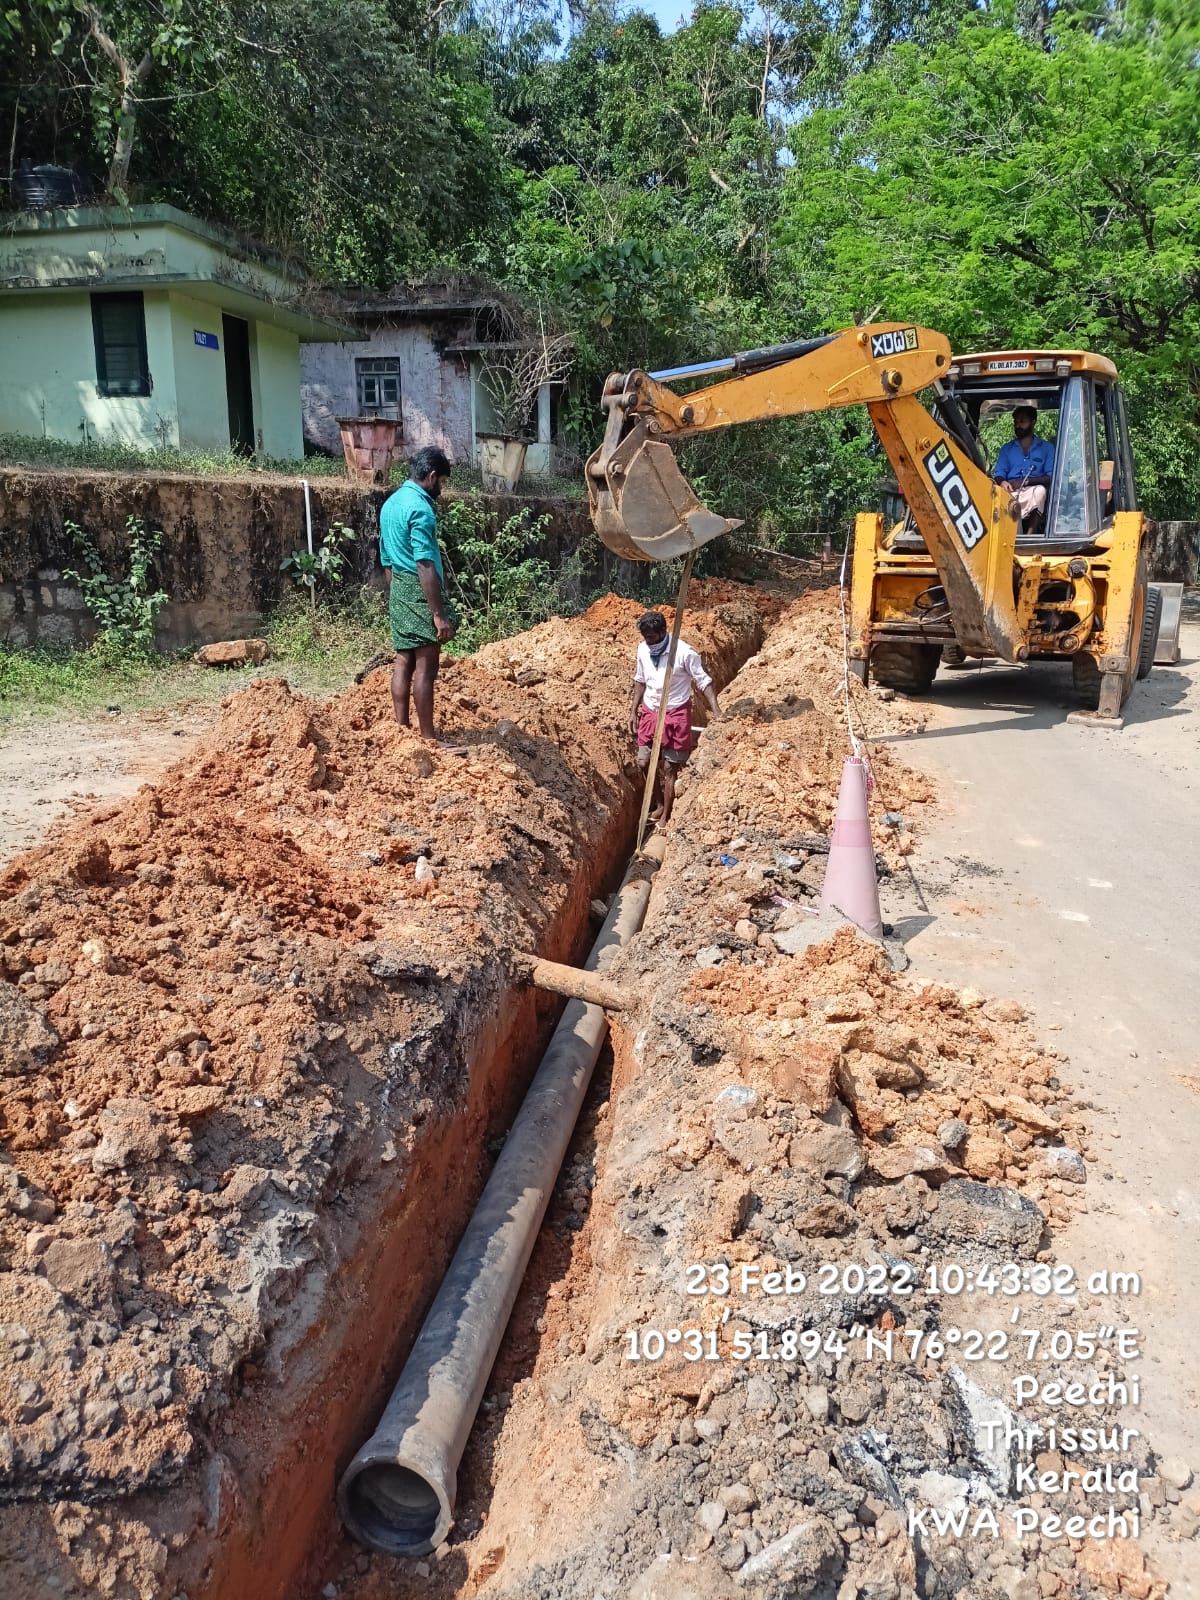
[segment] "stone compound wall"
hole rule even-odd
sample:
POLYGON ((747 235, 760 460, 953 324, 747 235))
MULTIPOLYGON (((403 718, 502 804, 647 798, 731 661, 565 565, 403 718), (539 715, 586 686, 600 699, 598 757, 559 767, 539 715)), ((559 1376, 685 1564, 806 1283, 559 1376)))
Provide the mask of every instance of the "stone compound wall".
POLYGON ((14 648, 24 648, 36 645, 82 647, 90 643, 95 634, 95 625, 85 607, 81 591, 56 568, 39 567, 27 583, 0 582, 0 641, 14 648))
MULTIPOLYGON (((65 524, 73 521, 96 538, 111 570, 121 570, 128 517, 135 514, 164 534, 158 565, 159 579, 171 598, 159 617, 158 642, 164 649, 253 632, 279 599, 288 581, 278 569, 284 554, 306 543, 303 486, 294 481, 7 470, 0 473, 0 644, 86 643, 92 630, 78 590, 60 575, 78 562, 65 524), (85 619, 67 637, 67 617, 85 619), (42 575, 58 572, 58 582, 42 575)), ((314 543, 320 540, 332 520, 342 520, 363 534, 364 555, 377 528, 376 500, 344 482, 312 487, 314 543)))
MULTIPOLYGON (((128 516, 137 515, 164 534, 158 565, 161 583, 171 598, 159 616, 158 643, 165 650, 255 633, 291 585, 279 569, 282 558, 306 543, 303 483, 283 478, 194 478, 154 474, 43 472, 14 468, 0 470, 0 646, 86 645, 95 631, 78 588, 62 575, 77 563, 65 525, 72 521, 95 536, 113 571, 121 568, 128 516)), ((345 480, 316 479, 310 483, 314 546, 334 521, 344 522, 360 535, 354 554, 355 578, 362 583, 377 578, 378 509, 386 495, 376 490, 364 491, 345 480)), ((501 520, 524 506, 553 518, 542 550, 554 564, 581 544, 594 553, 596 582, 609 572, 582 503, 482 496, 490 511, 501 520)))

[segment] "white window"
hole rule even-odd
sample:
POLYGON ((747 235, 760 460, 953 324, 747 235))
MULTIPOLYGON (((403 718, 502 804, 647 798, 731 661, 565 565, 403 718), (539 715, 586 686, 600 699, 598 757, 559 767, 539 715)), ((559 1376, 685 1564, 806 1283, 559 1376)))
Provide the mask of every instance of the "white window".
POLYGON ((355 362, 359 412, 363 415, 375 415, 398 420, 400 415, 400 364, 397 358, 357 358, 355 362))

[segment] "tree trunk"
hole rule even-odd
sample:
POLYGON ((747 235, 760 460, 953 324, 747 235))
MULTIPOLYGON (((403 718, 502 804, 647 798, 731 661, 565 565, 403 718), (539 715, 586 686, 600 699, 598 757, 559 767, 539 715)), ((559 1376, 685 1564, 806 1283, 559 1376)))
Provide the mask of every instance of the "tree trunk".
POLYGON ((152 70, 154 63, 153 57, 148 51, 134 69, 124 58, 120 59, 122 90, 117 135, 107 181, 107 189, 110 194, 124 196, 126 192, 137 123, 138 91, 152 70))
POLYGON ((132 153, 136 121, 135 102, 131 93, 126 92, 122 97, 118 126, 118 133, 107 181, 107 189, 110 194, 125 193, 132 153))

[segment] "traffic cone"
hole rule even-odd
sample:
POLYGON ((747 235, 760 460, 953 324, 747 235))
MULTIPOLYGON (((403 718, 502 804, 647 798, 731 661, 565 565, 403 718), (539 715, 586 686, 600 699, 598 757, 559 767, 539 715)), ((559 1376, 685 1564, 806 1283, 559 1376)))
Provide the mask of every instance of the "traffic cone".
POLYGON ((867 766, 860 757, 849 756, 844 764, 821 899, 822 906, 838 911, 872 937, 882 938, 882 921, 867 804, 867 766))

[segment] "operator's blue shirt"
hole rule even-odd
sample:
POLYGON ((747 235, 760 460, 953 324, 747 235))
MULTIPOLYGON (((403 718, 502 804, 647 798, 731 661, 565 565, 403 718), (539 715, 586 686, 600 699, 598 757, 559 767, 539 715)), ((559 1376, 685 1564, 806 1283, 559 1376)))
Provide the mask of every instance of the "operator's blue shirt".
POLYGON ((436 529, 436 514, 432 497, 411 478, 386 500, 380 512, 380 564, 395 571, 416 575, 418 560, 433 562, 439 582, 443 581, 443 567, 436 529))
POLYGON ((1019 440, 1013 438, 1002 447, 997 458, 994 471, 994 480, 1023 480, 1044 476, 1049 478, 1053 475, 1055 447, 1048 441, 1034 436, 1027 456, 1019 440))

